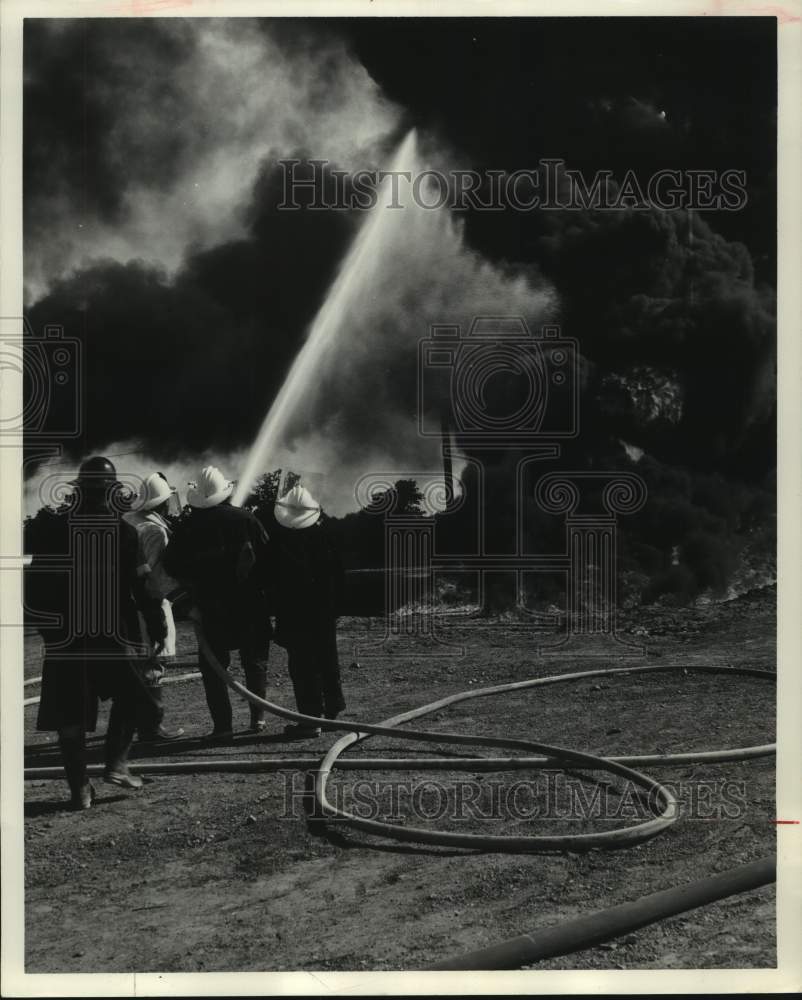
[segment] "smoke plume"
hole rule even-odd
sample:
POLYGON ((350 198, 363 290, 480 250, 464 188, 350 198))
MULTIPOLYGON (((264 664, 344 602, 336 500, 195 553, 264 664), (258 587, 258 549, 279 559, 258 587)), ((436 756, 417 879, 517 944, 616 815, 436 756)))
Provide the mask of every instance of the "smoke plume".
MULTIPOLYGON (((233 478, 325 295, 366 213, 283 211, 281 157, 326 158, 345 172, 379 166, 400 116, 340 42, 315 35, 276 39, 255 23, 192 21, 147 28, 128 26, 132 42, 115 50, 104 27, 51 26, 43 32, 59 32, 60 48, 35 39, 59 66, 40 65, 31 52, 30 109, 55 91, 49 74, 64 66, 64 50, 89 57, 94 73, 66 85, 84 89, 99 128, 91 146, 99 184, 83 202, 75 197, 80 167, 64 152, 60 186, 44 183, 54 165, 33 154, 28 165, 34 193, 28 204, 28 290, 47 289, 29 310, 34 330, 55 322, 83 342, 86 426, 75 453, 102 450, 126 455, 124 463, 172 469, 182 478, 212 452, 233 478), (65 238, 50 247, 45 239, 45 217, 65 238)), ((526 275, 485 261, 465 244, 462 226, 444 211, 431 211, 406 203, 361 278, 363 293, 340 319, 339 335, 294 409, 279 448, 265 459, 267 469, 281 466, 321 475, 322 500, 335 512, 353 508, 354 483, 366 472, 438 470, 439 442, 419 436, 417 414, 417 345, 434 322, 467 325, 476 313, 521 314, 535 325, 553 313, 553 295, 532 266, 526 275)))
MULTIPOLYGON (((353 484, 366 471, 392 472, 399 478, 439 468, 439 441, 418 435, 417 345, 434 323, 467 325, 475 314, 522 314, 532 325, 559 320, 566 336, 577 338, 584 358, 580 438, 563 446, 563 462, 570 468, 636 468, 648 483, 650 502, 627 536, 633 566, 690 592, 725 581, 733 554, 772 518, 775 447, 775 22, 771 19, 584 19, 431 19, 366 19, 330 28, 317 20, 27 21, 25 39, 25 277, 31 325, 59 324, 83 346, 86 392, 84 433, 66 462, 105 449, 136 472, 164 470, 181 490, 209 460, 237 479, 250 446, 367 216, 359 211, 283 211, 281 158, 319 158, 348 173, 385 166, 412 118, 421 138, 418 165, 513 171, 555 156, 590 179, 600 169, 619 179, 631 168, 644 182, 655 169, 742 169, 748 201, 740 212, 631 210, 470 213, 460 218, 406 204, 363 269, 358 296, 344 308, 328 350, 300 395, 265 466, 303 472, 333 514, 353 509, 353 484), (732 77, 733 60, 747 69, 732 77)), ((484 494, 499 524, 512 518, 506 475, 484 494)))
POLYGON ((190 248, 208 247, 247 233, 250 192, 264 162, 300 149, 309 157, 328 158, 347 170, 376 165, 400 115, 341 42, 320 27, 302 32, 293 20, 284 24, 239 18, 198 19, 28 20, 25 31, 25 277, 28 301, 39 299, 55 280, 94 260, 141 261, 156 264, 173 276, 190 248))

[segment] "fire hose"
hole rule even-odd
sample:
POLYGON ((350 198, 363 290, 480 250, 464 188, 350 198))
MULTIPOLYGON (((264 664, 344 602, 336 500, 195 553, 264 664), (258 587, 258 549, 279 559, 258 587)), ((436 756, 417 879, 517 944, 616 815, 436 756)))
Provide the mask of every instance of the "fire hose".
MULTIPOLYGON (((256 696, 232 677, 218 662, 198 628, 199 645, 215 671, 234 690, 252 704, 299 723, 347 733, 332 745, 314 774, 315 803, 322 816, 336 818, 374 835, 415 842, 502 851, 584 850, 594 848, 632 846, 658 834, 678 819, 677 801, 664 786, 626 764, 648 762, 662 764, 746 759, 770 755, 775 751, 774 744, 688 754, 645 755, 611 759, 532 742, 460 734, 397 729, 402 724, 463 701, 538 686, 600 676, 667 671, 678 668, 661 664, 584 671, 493 686, 455 694, 390 718, 377 725, 353 724, 302 715, 256 696), (333 769, 344 764, 341 753, 372 735, 384 735, 414 740, 518 748, 548 754, 545 758, 485 758, 486 765, 507 768, 577 764, 620 775, 649 790, 648 803, 657 815, 650 821, 604 833, 522 837, 474 835, 401 826, 362 818, 332 805, 326 797, 327 781, 333 769)), ((617 906, 438 963, 432 969, 515 969, 550 956, 567 954, 690 909, 774 882, 776 860, 771 857, 683 886, 675 887, 617 906)), ((777 680, 774 673, 754 669, 700 665, 689 669, 700 672, 720 672, 777 680)), ((439 758, 436 763, 455 770, 473 766, 463 758, 439 758)), ((405 765, 420 768, 421 762, 404 761, 405 765)), ((356 767, 365 768, 367 761, 352 761, 356 767)), ((385 768, 388 762, 379 760, 374 764, 385 768)), ((436 761, 422 761, 424 769, 436 761)))
MULTIPOLYGON (((610 675, 665 672, 680 669, 696 672, 726 673, 775 680, 775 673, 755 669, 698 665, 682 667, 660 664, 598 669, 538 678, 460 692, 373 724, 331 720, 302 714, 257 696, 228 672, 218 661, 199 625, 196 630, 200 650, 216 674, 233 690, 252 705, 293 723, 344 733, 330 748, 314 772, 314 798, 319 816, 338 820, 369 833, 391 839, 475 849, 526 852, 550 850, 579 850, 633 846, 663 831, 678 819, 678 804, 669 789, 630 765, 705 762, 746 759, 774 754, 774 744, 700 753, 647 755, 609 758, 526 740, 402 728, 403 724, 463 701, 552 684, 610 675), (485 766, 508 770, 537 767, 574 766, 619 775, 644 791, 653 817, 631 826, 603 832, 546 836, 518 836, 484 835, 397 825, 364 818, 333 805, 327 797, 327 784, 333 770, 344 763, 340 758, 344 751, 373 735, 422 742, 514 749, 545 756, 530 757, 481 758, 485 766)), ((432 765, 457 770, 475 768, 475 760, 455 757, 395 762, 395 766, 422 768, 432 765)), ((368 762, 361 759, 356 766, 365 770, 369 764, 383 768, 390 762, 381 759, 368 762)), ((200 764, 188 762, 187 771, 200 764)))
MULTIPOLYGON (((461 702, 535 687, 606 676, 669 672, 722 673, 776 680, 772 671, 701 664, 680 666, 661 664, 596 669, 534 678, 460 692, 373 724, 331 720, 305 715, 259 697, 238 681, 221 665, 198 626, 198 645, 210 666, 227 685, 249 703, 287 721, 344 733, 330 748, 314 772, 315 808, 321 817, 335 819, 372 834, 393 839, 483 850, 523 851, 570 850, 633 846, 665 830, 679 817, 676 799, 664 785, 630 766, 660 766, 696 763, 719 763, 769 756, 775 752, 775 744, 673 754, 647 754, 605 757, 526 740, 401 728, 402 724, 461 702), (598 833, 518 837, 461 833, 406 826, 366 819, 336 807, 326 798, 327 784, 334 768, 405 770, 516 770, 569 765, 622 776, 647 793, 646 798, 653 817, 635 825, 598 833), (422 742, 505 748, 538 753, 545 756, 484 757, 380 758, 340 759, 345 750, 374 735, 422 742)), ((268 771, 315 764, 319 757, 288 760, 236 761, 192 761, 130 766, 138 773, 184 773, 216 771, 268 771)), ((61 768, 28 768, 24 774, 27 780, 61 774, 61 768)))
MULTIPOLYGON (((677 671, 747 676, 776 682, 776 674, 765 670, 707 665, 639 665, 617 668, 601 668, 529 679, 456 693, 372 725, 306 716, 255 695, 221 666, 198 626, 199 649, 218 676, 247 702, 287 721, 342 733, 312 772, 316 812, 322 817, 339 820, 376 836, 413 842, 509 852, 631 847, 660 833, 678 819, 678 804, 669 789, 629 765, 669 765, 747 760, 775 754, 774 743, 711 751, 603 757, 526 740, 399 728, 402 724, 464 701, 536 687, 601 677, 677 671), (653 817, 638 824, 606 832, 551 836, 505 836, 468 834, 396 825, 362 818, 329 803, 326 785, 334 769, 441 770, 504 771, 569 765, 623 776, 645 791, 653 817), (342 758, 343 752, 373 735, 422 742, 515 749, 545 755, 508 757, 342 758)), ((693 883, 658 892, 642 898, 438 963, 433 969, 484 969, 517 968, 547 957, 570 953, 692 908, 765 885, 774 880, 774 858, 769 858, 693 883)), ((261 772, 289 768, 308 768, 320 758, 189 761, 130 766, 139 773, 261 772)), ((61 768, 26 769, 25 778, 54 777, 61 768)))
MULTIPOLYGON (((658 834, 676 821, 679 813, 676 800, 669 790, 654 779, 628 765, 646 760, 661 763, 678 763, 676 756, 713 762, 723 753, 726 759, 743 759, 773 754, 774 745, 746 747, 733 751, 713 751, 698 755, 656 755, 613 759, 525 740, 397 728, 403 724, 463 701, 550 684, 614 674, 653 673, 679 669, 673 666, 660 664, 582 671, 570 674, 559 674, 460 692, 384 720, 376 725, 323 719, 293 711, 259 697, 230 675, 218 661, 199 626, 197 632, 199 647, 221 680, 252 705, 299 724, 346 732, 329 749, 314 774, 315 804, 321 817, 336 819, 372 834, 397 840, 488 850, 517 851, 570 850, 632 846, 658 834), (647 792, 647 800, 654 817, 634 825, 606 832, 522 837, 460 833, 406 826, 366 819, 332 805, 326 795, 328 780, 344 750, 374 735, 411 740, 462 745, 515 748, 542 754, 546 757, 504 759, 504 767, 523 768, 575 765, 620 775, 647 792)), ((701 665, 690 669, 706 672, 722 672, 776 679, 772 672, 747 668, 721 667, 701 665)), ((450 762, 454 770, 462 769, 465 761, 453 757, 450 762)), ((487 758, 488 762, 499 764, 498 758, 487 758)))
MULTIPOLYGON (((345 733, 331 746, 314 772, 315 805, 320 816, 339 820, 372 834, 405 841, 488 850, 527 852, 550 850, 579 850, 631 846, 662 832, 678 818, 677 802, 666 787, 631 766, 712 763, 751 759, 774 754, 774 743, 722 750, 671 754, 648 754, 605 757, 524 740, 401 728, 402 724, 464 701, 535 687, 605 676, 665 672, 721 673, 775 680, 777 675, 766 670, 705 665, 636 665, 619 668, 604 668, 553 675, 460 692, 373 724, 333 720, 304 715, 260 697, 241 684, 220 664, 200 628, 196 628, 199 648, 212 668, 225 683, 249 703, 287 721, 345 733), (605 832, 552 836, 505 836, 468 834, 398 825, 365 819, 332 805, 327 797, 327 784, 333 769, 440 770, 517 770, 567 765, 599 770, 622 776, 644 791, 653 817, 636 825, 605 832), (546 755, 506 757, 340 758, 344 751, 373 735, 423 742, 516 749, 546 755)), ((316 764, 318 757, 287 759, 168 762, 163 764, 130 765, 138 773, 249 772, 304 767, 316 764)), ((61 775, 61 768, 28 768, 25 773, 26 780, 61 775)))
POLYGON ((556 925, 537 929, 488 947, 444 959, 429 967, 433 970, 503 970, 519 968, 545 959, 573 953, 678 914, 744 892, 752 891, 774 882, 776 875, 776 860, 773 855, 706 878, 664 890, 556 925))
MULTIPOLYGON (((199 670, 162 678, 161 685, 170 685, 190 680, 198 679, 202 676, 199 670)), ((23 706, 27 707, 31 705, 40 703, 40 696, 33 696, 23 700, 23 706)), ((41 675, 24 681, 24 687, 40 684, 42 679, 41 675)))

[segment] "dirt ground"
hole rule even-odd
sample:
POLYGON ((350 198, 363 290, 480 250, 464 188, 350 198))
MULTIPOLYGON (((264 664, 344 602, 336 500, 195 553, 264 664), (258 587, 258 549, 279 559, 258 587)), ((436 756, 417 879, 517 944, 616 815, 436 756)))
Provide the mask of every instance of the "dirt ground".
MULTIPOLYGON (((762 858, 775 850, 774 758, 735 763, 642 768, 673 788, 683 815, 670 829, 638 847, 615 851, 538 854, 481 853, 380 840, 341 825, 308 823, 302 802, 300 772, 152 776, 141 792, 125 793, 96 779, 98 802, 84 814, 65 811, 65 783, 48 779, 25 783, 26 968, 28 972, 415 970, 446 957, 762 858)), ((711 749, 767 743, 774 740, 775 686, 763 679, 679 672, 600 678, 469 701, 416 723, 419 728, 506 735, 607 755, 711 749)), ((636 822, 644 807, 610 776, 549 771, 492 773, 338 771, 331 793, 396 822, 475 832, 540 834, 611 829, 636 822), (602 788, 605 815, 574 808, 602 788), (458 785, 475 808, 454 813, 458 785)), ((459 690, 585 668, 628 665, 615 649, 598 660, 581 661, 567 653, 543 659, 536 649, 557 639, 518 621, 470 620, 448 615, 438 625, 445 642, 464 645, 464 655, 431 656, 429 647, 354 653, 354 644, 377 643, 379 620, 343 619, 339 639, 349 720, 376 721, 459 690)), ((762 968, 775 966, 775 898, 772 886, 675 917, 596 948, 540 963, 538 969, 762 968)), ((622 623, 623 635, 646 646, 647 662, 775 668, 775 592, 767 589, 725 604, 687 610, 642 609, 622 623)), ((279 720, 271 719, 264 739, 244 732, 249 713, 244 702, 235 703, 235 746, 207 750, 196 739, 211 728, 201 685, 197 680, 165 688, 168 724, 184 726, 189 738, 168 747, 133 750, 135 760, 318 758, 335 737, 287 743, 279 720)), ((35 732, 35 706, 26 711, 26 765, 58 764, 53 734, 35 732)), ((374 738, 353 754, 421 757, 439 753, 437 746, 374 738)), ((272 648, 268 698, 293 707, 284 650, 272 648)), ((177 675, 194 668, 192 632, 181 624, 177 675)), ((26 678, 40 674, 40 642, 26 638, 26 678)), ((99 762, 105 713, 91 747, 99 762)), ((460 755, 491 755, 487 748, 462 748, 460 755)))

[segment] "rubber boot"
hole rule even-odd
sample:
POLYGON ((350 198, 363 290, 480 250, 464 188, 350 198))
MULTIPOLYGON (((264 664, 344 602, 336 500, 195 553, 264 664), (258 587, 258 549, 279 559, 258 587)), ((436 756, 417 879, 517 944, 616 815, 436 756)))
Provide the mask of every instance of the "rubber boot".
MULTIPOLYGON (((205 695, 214 728, 211 737, 230 737, 233 729, 233 715, 227 685, 219 677, 208 663, 203 654, 199 653, 198 663, 203 682, 205 695)), ((221 665, 228 668, 227 652, 221 665)))
POLYGON ((161 698, 161 666, 154 658, 134 662, 132 674, 136 682, 135 691, 131 688, 130 693, 134 696, 136 704, 135 713, 137 732, 141 740, 151 740, 161 724, 163 716, 163 708, 161 698))
POLYGON ((338 715, 346 709, 346 703, 342 689, 336 638, 336 632, 332 630, 322 645, 320 661, 322 666, 322 689, 324 712, 324 717, 330 719, 336 719, 338 715))
POLYGON ((174 732, 167 730, 163 724, 164 711, 163 702, 163 690, 160 684, 148 686, 147 691, 149 699, 153 706, 151 717, 154 721, 153 726, 144 726, 140 723, 138 730, 138 742, 168 741, 179 739, 184 735, 184 730, 180 728, 174 732))
MULTIPOLYGON (((264 709, 249 703, 250 723, 250 730, 257 732, 261 732, 265 730, 266 726, 266 712, 264 709)), ((262 698, 266 698, 266 681, 254 685, 253 680, 248 684, 248 688, 255 694, 262 698)))
MULTIPOLYGON (((250 660, 247 653, 241 653, 246 681, 246 685, 250 692, 265 700, 267 691, 267 671, 266 664, 260 659, 250 660)), ((250 730, 254 732, 263 732, 266 727, 266 710, 249 702, 250 730)))
POLYGON ((257 733, 264 732, 267 725, 263 713, 260 713, 260 710, 255 710, 253 706, 251 707, 250 722, 250 730, 257 733))
POLYGON ((143 785, 142 779, 131 773, 128 767, 128 757, 133 740, 135 728, 135 707, 126 700, 114 699, 112 703, 105 745, 105 762, 104 781, 129 789, 140 789, 143 785))
POLYGON ((86 757, 85 732, 76 726, 68 729, 59 731, 59 745, 61 750, 66 779, 71 793, 71 808, 78 810, 90 808, 95 797, 94 788, 88 780, 86 773, 86 757))

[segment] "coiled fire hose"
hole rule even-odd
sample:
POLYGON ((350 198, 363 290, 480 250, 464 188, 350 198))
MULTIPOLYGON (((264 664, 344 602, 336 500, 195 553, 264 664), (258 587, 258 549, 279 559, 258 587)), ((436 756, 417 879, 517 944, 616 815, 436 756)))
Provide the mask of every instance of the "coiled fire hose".
MULTIPOLYGON (((776 682, 776 675, 770 671, 709 665, 640 665, 618 668, 603 668, 537 678, 461 692, 395 716, 375 725, 323 719, 298 713, 253 694, 220 665, 198 625, 196 631, 200 650, 219 677, 249 703, 288 721, 345 733, 331 747, 313 773, 315 806, 321 816, 338 819, 367 832, 387 838, 476 849, 527 852, 625 847, 635 845, 663 831, 678 818, 677 802, 667 788, 628 765, 670 765, 752 759, 772 755, 776 750, 774 743, 712 751, 669 754, 647 754, 605 758, 529 741, 397 728, 402 724, 466 700, 528 688, 605 676, 675 671, 748 676, 776 682), (573 764, 621 775, 647 791, 648 803, 655 817, 636 825, 604 833, 537 837, 484 836, 400 826, 364 819, 333 806, 326 797, 327 782, 334 768, 385 769, 509 770, 561 766, 573 764), (341 758, 344 751, 374 734, 417 741, 513 748, 547 755, 531 757, 341 758)), ((436 970, 481 969, 515 969, 550 957, 572 953, 671 916, 734 894, 748 892, 774 881, 775 863, 773 857, 684 885, 678 886, 553 926, 538 929, 489 947, 444 959, 429 968, 436 970)), ((312 758, 251 761, 238 760, 175 762, 131 766, 138 772, 246 772, 305 767, 314 762, 312 758)), ((26 778, 51 776, 61 768, 26 769, 26 778)))
MULTIPOLYGON (((774 743, 722 750, 669 754, 651 754, 605 757, 524 740, 402 728, 405 723, 467 700, 541 686, 607 676, 677 671, 747 676, 776 681, 773 671, 712 665, 636 665, 618 668, 602 668, 536 678, 460 692, 373 724, 332 720, 304 715, 257 696, 222 667, 196 621, 198 647, 211 667, 230 688, 251 704, 291 722, 343 733, 313 770, 315 806, 319 816, 343 821, 354 827, 385 838, 445 846, 513 852, 533 852, 551 850, 583 850, 632 846, 660 833, 679 818, 676 800, 665 786, 632 767, 737 761, 773 755, 776 749, 774 743), (366 770, 461 770, 500 771, 567 766, 606 771, 625 778, 646 792, 646 801, 654 817, 638 824, 605 832, 547 836, 508 836, 469 834, 397 825, 363 818, 336 807, 327 798, 327 784, 334 768, 366 770), (544 755, 507 757, 341 758, 345 750, 373 735, 423 742, 505 748, 544 755)), ((226 760, 174 762, 130 766, 138 773, 248 772, 307 767, 317 762, 314 758, 249 761, 226 760)), ((25 773, 26 780, 57 776, 61 768, 28 768, 25 773)))
MULTIPOLYGON (((223 669, 196 622, 199 649, 218 676, 247 702, 288 721, 345 733, 332 746, 312 773, 316 810, 321 816, 337 819, 375 835, 393 839, 477 849, 522 852, 626 847, 637 844, 662 832, 678 818, 677 802, 668 789, 629 765, 669 765, 747 760, 775 754, 774 744, 709 751, 668 754, 645 754, 606 758, 529 741, 397 728, 403 724, 463 701, 535 687, 600 677, 676 671, 748 676, 776 682, 776 674, 764 670, 706 665, 640 665, 618 668, 603 668, 548 676, 461 692, 390 718, 378 724, 351 723, 303 715, 255 695, 223 669), (374 769, 498 771, 573 765, 624 776, 646 791, 653 818, 636 825, 607 832, 575 835, 517 837, 476 835, 401 826, 361 818, 332 805, 326 796, 327 782, 334 768, 374 769), (403 758, 342 758, 344 751, 373 735, 417 741, 513 748, 546 756, 403 758)), ((444 959, 429 968, 433 970, 486 969, 513 969, 555 956, 572 953, 693 908, 768 884, 776 878, 774 857, 656 893, 552 926, 547 926, 485 948, 444 959)), ((245 772, 308 768, 314 758, 253 760, 212 760, 130 765, 139 773, 245 772)), ((26 768, 26 778, 53 777, 61 768, 26 768)))
MULTIPOLYGON (((775 680, 774 673, 754 669, 708 666, 681 667, 650 665, 601 669, 526 680, 457 693, 374 724, 368 724, 324 719, 295 712, 255 695, 221 666, 198 624, 196 629, 200 651, 220 678, 249 703, 297 724, 346 733, 328 750, 314 773, 315 806, 322 817, 336 819, 372 834, 392 839, 467 848, 516 852, 534 852, 548 850, 584 850, 596 848, 633 846, 661 832, 678 819, 679 810, 673 794, 656 780, 629 766, 633 763, 671 763, 753 758, 774 753, 774 744, 696 754, 635 756, 613 759, 525 740, 398 728, 403 724, 465 700, 596 676, 670 671, 677 669, 745 675, 775 680), (545 757, 487 758, 489 762, 508 769, 576 765, 622 776, 645 791, 653 817, 638 824, 605 832, 544 836, 508 836, 459 833, 399 825, 363 818, 333 805, 327 798, 327 782, 343 751, 372 735, 381 735, 408 740, 513 749, 538 753, 545 757)), ((454 770, 465 768, 465 759, 448 759, 454 770)))
MULTIPOLYGON (((314 775, 315 804, 323 816, 335 818, 373 834, 399 840, 489 850, 517 851, 578 850, 632 846, 660 833, 678 818, 677 802, 665 786, 626 765, 632 763, 669 764, 749 759, 774 754, 774 744, 707 752, 604 758, 532 742, 448 733, 397 729, 401 724, 463 701, 527 688, 599 676, 681 670, 750 676, 777 681, 774 673, 755 669, 708 666, 679 667, 656 665, 601 669, 551 676, 461 692, 387 719, 377 725, 353 724, 305 716, 256 696, 221 667, 198 627, 199 646, 218 675, 247 701, 280 717, 311 726, 346 732, 328 751, 314 775), (516 748, 547 753, 547 758, 484 758, 486 765, 507 769, 576 763, 622 775, 649 791, 648 803, 657 816, 638 825, 603 833, 542 837, 485 836, 406 827, 361 818, 331 805, 326 796, 326 784, 333 768, 346 762, 340 759, 342 752, 371 735, 385 735, 407 739, 516 748)), ((616 936, 728 896, 753 890, 774 881, 776 860, 772 857, 685 885, 676 887, 484 948, 442 960, 432 970, 516 969, 548 957, 573 953, 616 936)), ((418 768, 444 764, 455 771, 474 764, 463 758, 442 758, 434 760, 402 762, 405 767, 418 768)), ((385 768, 388 762, 377 760, 370 765, 385 768)), ((366 769, 368 761, 352 762, 361 769, 366 769)))

